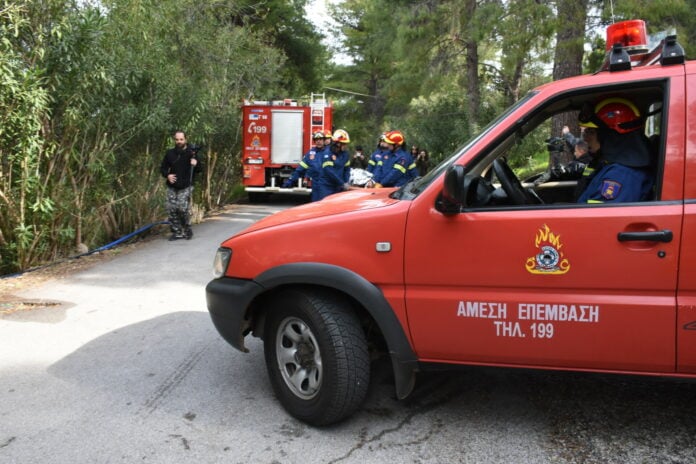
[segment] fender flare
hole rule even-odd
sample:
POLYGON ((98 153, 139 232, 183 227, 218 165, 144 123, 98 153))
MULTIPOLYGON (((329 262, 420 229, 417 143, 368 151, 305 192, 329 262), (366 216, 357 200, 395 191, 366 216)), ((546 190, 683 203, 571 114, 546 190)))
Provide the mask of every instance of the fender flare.
POLYGON ((361 276, 352 271, 342 267, 323 263, 310 263, 285 264, 265 271, 253 280, 268 290, 284 285, 295 284, 313 284, 335 289, 344 292, 360 303, 370 314, 380 329, 386 341, 394 370, 396 393, 399 399, 406 398, 414 388, 415 382, 415 374, 418 369, 418 363, 417 358, 405 333, 400 322, 388 302, 379 288, 361 276))

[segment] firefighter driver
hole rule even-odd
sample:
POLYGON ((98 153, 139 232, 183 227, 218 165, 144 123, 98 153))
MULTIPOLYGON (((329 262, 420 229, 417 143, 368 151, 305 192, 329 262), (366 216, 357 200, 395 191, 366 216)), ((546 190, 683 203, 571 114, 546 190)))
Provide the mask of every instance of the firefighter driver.
POLYGON ((651 156, 647 141, 642 130, 644 121, 637 107, 630 101, 624 98, 611 97, 603 100, 595 106, 594 111, 584 108, 578 118, 590 128, 589 122, 595 126, 601 147, 601 165, 596 173, 589 180, 589 184, 578 200, 581 203, 630 202, 647 200, 651 194, 654 182, 654 173, 651 168, 651 156))
MULTIPOLYGON (((289 188, 296 184, 300 178, 308 178, 315 183, 321 169, 321 162, 325 149, 325 133, 318 131, 313 134, 314 147, 309 150, 304 156, 290 178, 286 179, 281 186, 284 188, 289 188)), ((313 184, 311 196, 311 201, 317 201, 319 192, 313 184)))

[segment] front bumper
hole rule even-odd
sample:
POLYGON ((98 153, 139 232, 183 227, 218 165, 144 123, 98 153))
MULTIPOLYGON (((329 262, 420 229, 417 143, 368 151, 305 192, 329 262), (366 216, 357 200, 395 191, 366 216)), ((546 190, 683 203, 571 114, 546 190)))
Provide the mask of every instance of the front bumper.
POLYGON ((250 321, 247 317, 247 309, 255 297, 264 291, 263 287, 253 281, 223 277, 210 281, 206 287, 206 296, 207 306, 214 325, 222 337, 235 348, 244 352, 249 352, 244 343, 244 337, 251 330, 250 321))

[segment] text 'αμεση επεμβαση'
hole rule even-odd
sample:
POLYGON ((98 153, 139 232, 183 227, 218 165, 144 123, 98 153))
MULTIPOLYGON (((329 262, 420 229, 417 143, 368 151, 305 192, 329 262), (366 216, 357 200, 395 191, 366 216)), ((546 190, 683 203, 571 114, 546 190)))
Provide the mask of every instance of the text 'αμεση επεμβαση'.
MULTIPOLYGON (((599 322, 600 307, 597 305, 575 304, 541 303, 517 303, 517 320, 570 322, 593 323, 599 322)), ((457 312, 457 317, 491 319, 508 319, 508 303, 498 302, 462 301, 458 301, 457 312)))

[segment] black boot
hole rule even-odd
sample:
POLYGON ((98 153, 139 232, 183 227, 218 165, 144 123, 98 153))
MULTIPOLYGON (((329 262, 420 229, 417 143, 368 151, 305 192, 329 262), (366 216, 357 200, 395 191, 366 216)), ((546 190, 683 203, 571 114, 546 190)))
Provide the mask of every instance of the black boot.
POLYGON ((176 240, 185 238, 185 234, 183 230, 180 228, 173 229, 171 231, 171 235, 168 240, 170 241, 174 241, 176 240))

